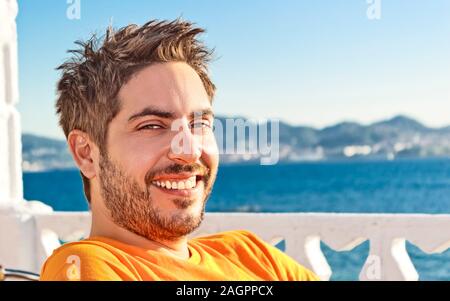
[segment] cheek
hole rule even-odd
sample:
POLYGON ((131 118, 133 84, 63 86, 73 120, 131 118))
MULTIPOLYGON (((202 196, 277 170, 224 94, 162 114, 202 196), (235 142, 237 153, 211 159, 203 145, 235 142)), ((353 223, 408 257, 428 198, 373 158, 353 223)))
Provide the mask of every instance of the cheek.
POLYGON ((129 141, 126 145, 128 146, 121 153, 121 158, 119 158, 123 165, 123 166, 140 184, 145 185, 144 181, 147 173, 154 168, 157 163, 164 154, 165 148, 165 142, 157 140, 155 141, 149 141, 149 139, 140 139, 133 141, 129 141))
POLYGON ((216 140, 213 134, 204 137, 202 142, 202 146, 203 154, 208 158, 205 158, 211 166, 215 166, 218 165, 219 157, 219 153, 218 146, 216 142, 216 140))

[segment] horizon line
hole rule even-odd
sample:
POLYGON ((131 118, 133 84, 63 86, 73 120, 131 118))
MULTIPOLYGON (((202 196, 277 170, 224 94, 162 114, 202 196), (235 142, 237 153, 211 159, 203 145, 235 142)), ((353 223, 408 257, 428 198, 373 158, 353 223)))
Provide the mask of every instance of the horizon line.
MULTIPOLYGON (((243 118, 246 120, 278 120, 282 123, 286 124, 292 127, 305 127, 314 129, 319 131, 335 126, 346 123, 350 123, 357 124, 363 126, 371 126, 378 123, 390 121, 397 118, 402 118, 409 119, 419 124, 428 129, 436 130, 440 130, 450 128, 450 121, 448 125, 434 127, 436 126, 429 126, 425 123, 418 119, 404 114, 397 114, 381 119, 372 122, 366 123, 355 121, 348 119, 333 123, 322 127, 318 127, 305 124, 296 124, 287 121, 281 118, 252 118, 246 117, 242 115, 227 115, 217 114, 215 118, 243 118)), ((64 134, 61 136, 46 135, 41 133, 25 132, 21 129, 21 135, 31 135, 39 137, 60 140, 66 140, 64 134)))

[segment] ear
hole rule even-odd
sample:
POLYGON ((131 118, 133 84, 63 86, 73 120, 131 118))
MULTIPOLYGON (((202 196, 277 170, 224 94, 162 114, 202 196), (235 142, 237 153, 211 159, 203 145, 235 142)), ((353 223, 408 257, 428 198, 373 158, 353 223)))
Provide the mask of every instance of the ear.
POLYGON ((68 136, 68 143, 70 151, 75 162, 78 167, 85 177, 92 180, 96 175, 95 162, 94 158, 98 158, 95 152, 96 148, 94 143, 90 140, 88 135, 84 132, 79 130, 72 130, 68 136))

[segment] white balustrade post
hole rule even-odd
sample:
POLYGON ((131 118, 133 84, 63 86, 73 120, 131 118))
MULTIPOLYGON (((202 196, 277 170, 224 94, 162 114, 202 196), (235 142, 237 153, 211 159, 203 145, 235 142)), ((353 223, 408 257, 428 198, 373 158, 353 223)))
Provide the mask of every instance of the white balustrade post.
POLYGON ((2 191, 0 194, 0 202, 4 204, 7 202, 18 202, 23 199, 23 195, 21 163, 21 139, 20 116, 15 107, 18 101, 18 73, 17 46, 16 25, 15 20, 17 13, 17 4, 15 0, 2 0, 0 3, 1 8, 0 13, 0 100, 0 112, 1 124, 0 129, 1 161, 0 166, 3 176, 0 186, 2 191))
MULTIPOLYGON (((293 232, 286 241, 286 253, 291 255, 297 261, 309 269, 315 272, 318 277, 323 281, 327 281, 331 278, 332 272, 331 268, 326 259, 321 249, 320 243, 321 241, 319 236, 315 235, 300 235, 296 236, 293 232)), ((288 232, 289 230, 285 231, 288 232)))
POLYGON ((379 239, 374 238, 370 240, 370 248, 369 255, 359 275, 359 279, 363 281, 417 281, 419 276, 406 250, 405 239, 403 238, 391 238, 389 234, 388 235, 384 235, 379 239))
POLYGON ((16 0, 0 0, 0 264, 6 267, 34 271, 39 271, 35 254, 36 244, 35 225, 32 213, 48 212, 52 209, 37 202, 27 202, 23 199, 22 162, 20 115, 15 106, 18 101, 18 69, 16 24, 15 19, 18 12, 18 6, 16 0))

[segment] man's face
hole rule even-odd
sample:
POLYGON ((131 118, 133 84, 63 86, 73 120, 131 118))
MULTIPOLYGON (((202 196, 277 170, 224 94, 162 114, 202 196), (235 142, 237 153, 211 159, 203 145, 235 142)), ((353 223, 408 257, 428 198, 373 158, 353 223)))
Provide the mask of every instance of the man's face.
POLYGON ((134 233, 152 240, 173 240, 190 233, 198 227, 202 221, 206 201, 216 177, 218 166, 218 151, 212 128, 213 120, 211 103, 201 80, 196 72, 188 64, 177 62, 151 65, 138 72, 121 89, 118 96, 121 102, 121 110, 109 125, 107 141, 107 154, 100 155, 99 170, 100 189, 105 206, 114 222, 120 226, 134 233))

